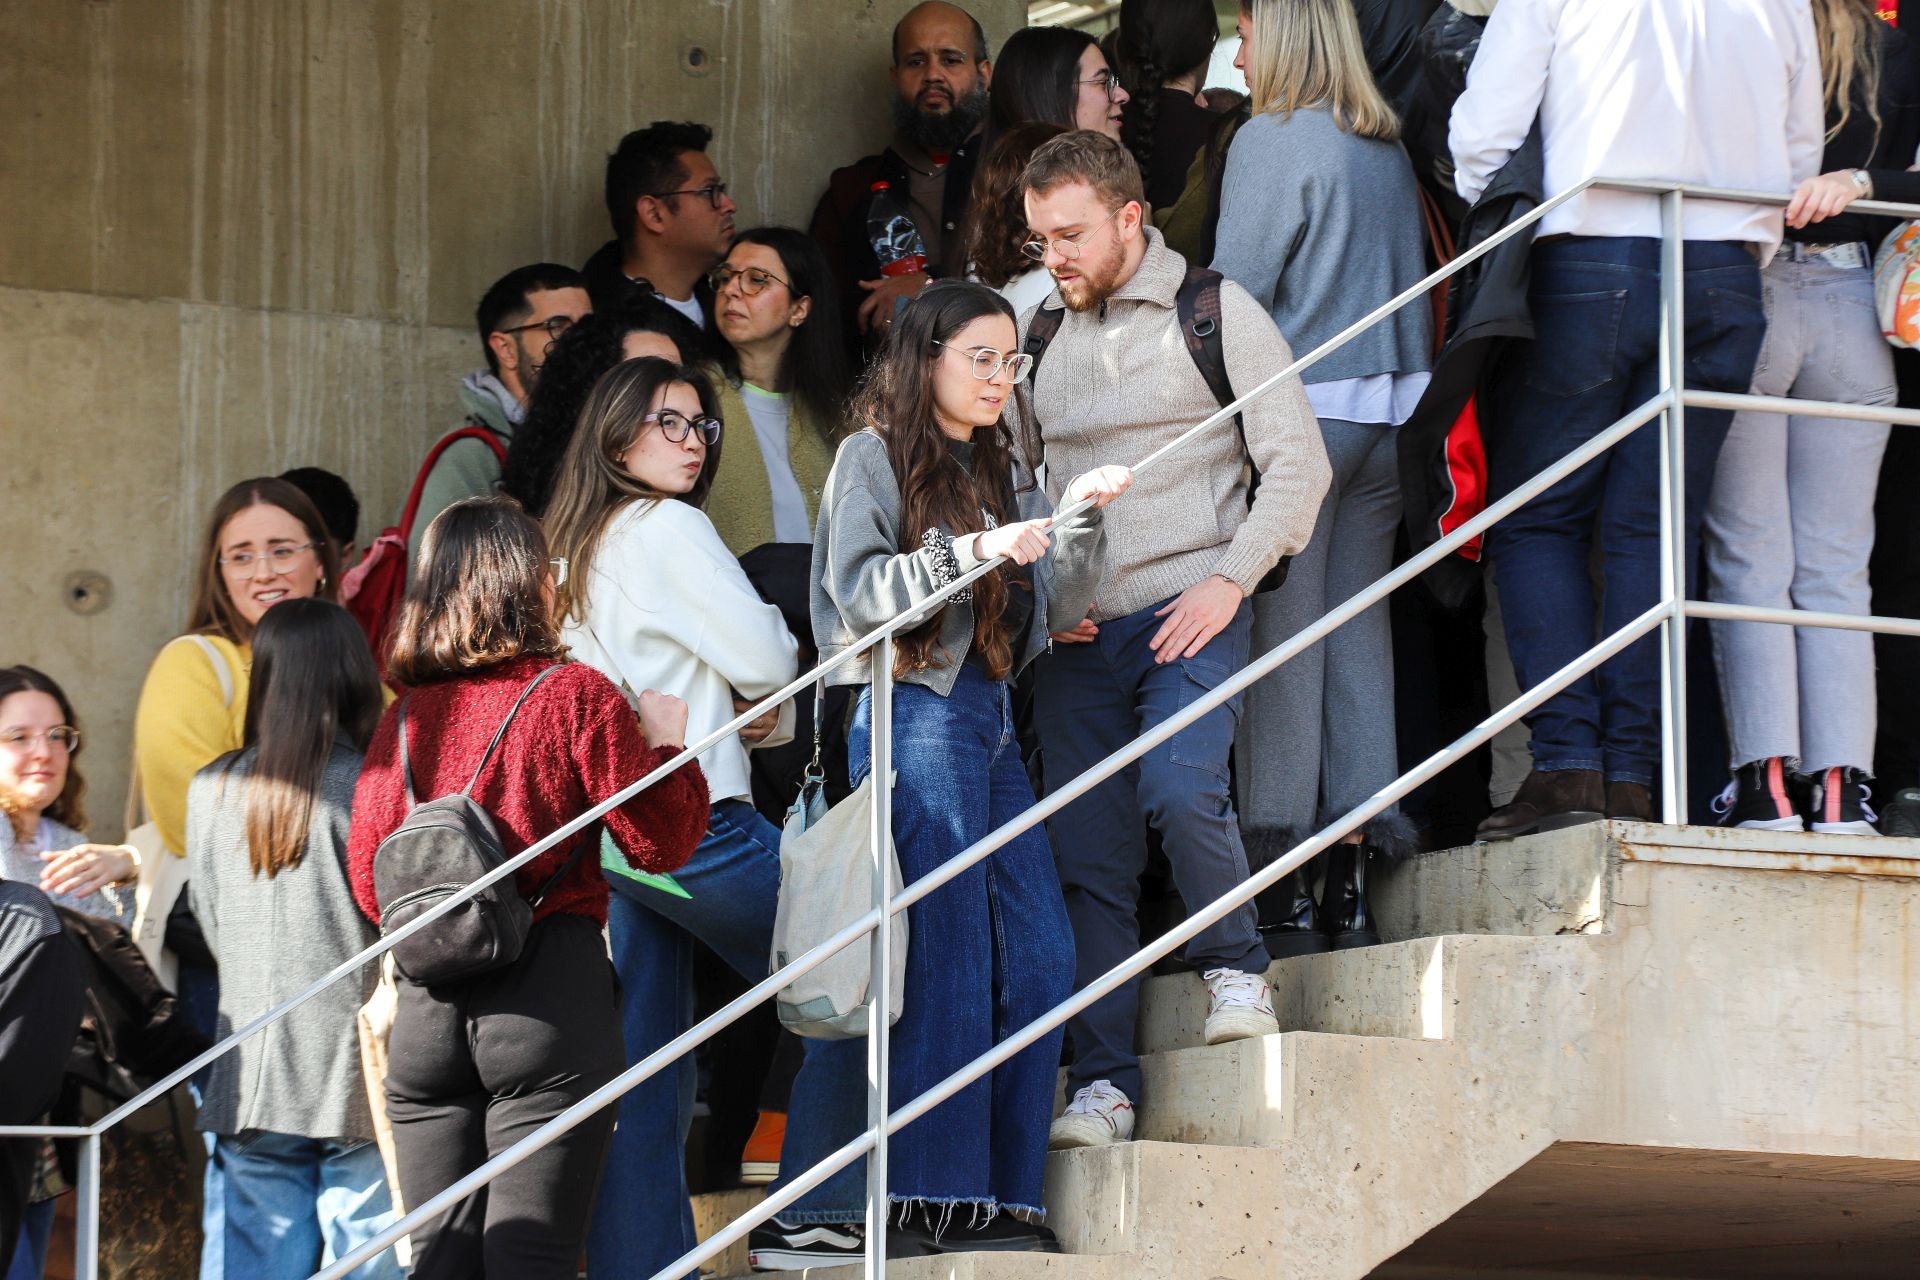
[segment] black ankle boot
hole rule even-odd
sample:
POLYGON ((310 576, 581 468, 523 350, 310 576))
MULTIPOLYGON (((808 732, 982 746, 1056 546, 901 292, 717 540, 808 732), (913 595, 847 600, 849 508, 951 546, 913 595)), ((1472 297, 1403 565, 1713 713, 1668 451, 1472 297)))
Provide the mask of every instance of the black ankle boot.
POLYGON ((1270 958, 1277 960, 1329 951, 1334 945, 1323 925, 1319 906, 1312 893, 1312 859, 1255 897, 1259 930, 1270 958))
POLYGON ((1334 846, 1325 853, 1326 870, 1320 903, 1322 920, 1335 950, 1377 945, 1380 941, 1367 894, 1367 865, 1370 851, 1362 844, 1343 842, 1334 846))

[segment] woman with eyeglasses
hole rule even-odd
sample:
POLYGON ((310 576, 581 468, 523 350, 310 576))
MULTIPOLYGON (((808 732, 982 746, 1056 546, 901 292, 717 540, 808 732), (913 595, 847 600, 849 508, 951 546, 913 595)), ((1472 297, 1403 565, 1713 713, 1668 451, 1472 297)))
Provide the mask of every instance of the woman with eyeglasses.
MULTIPOLYGON (((1234 136, 1225 167, 1214 267, 1266 307, 1294 351, 1311 351, 1425 275, 1423 222, 1411 164, 1399 141, 1399 121, 1371 77, 1351 0, 1243 0, 1237 21, 1242 47, 1235 61, 1251 82, 1253 116, 1234 136)), ((1410 304, 1302 375, 1333 471, 1309 544, 1293 561, 1284 585, 1254 599, 1253 650, 1277 646, 1387 573, 1402 510, 1395 428, 1407 419, 1427 385, 1432 353, 1431 312, 1410 304)), ((1249 689, 1236 744, 1242 819, 1254 845, 1281 853, 1387 786, 1398 773, 1392 646, 1388 608, 1381 603, 1340 628, 1314 649, 1249 689)), ((1310 890, 1315 868, 1299 868, 1258 900, 1261 932, 1275 958, 1378 942, 1366 885, 1369 858, 1413 853, 1415 829, 1397 807, 1389 807, 1317 860, 1326 869, 1319 899, 1310 890)))
MULTIPOLYGON (((1058 524, 1002 414, 1033 359, 1017 352, 1015 319, 1006 300, 983 285, 949 280, 929 286, 902 314, 858 404, 860 431, 843 443, 830 476, 814 553, 813 627, 824 658, 831 657, 984 563, 1005 560, 899 640, 893 672, 893 834, 906 883, 926 875, 1036 802, 1014 738, 1009 682, 1047 649, 1049 632, 1071 629, 1085 616, 1104 561, 1104 529, 1097 510, 1058 524)), ((1045 830, 1036 825, 912 907, 903 1010, 891 1038, 892 1090, 902 1100, 917 1096, 1068 997, 1075 967, 1072 937, 1045 830)), ((898 1246, 920 1253, 997 1249, 1058 1250, 1053 1234, 1037 1222, 1061 1038, 1057 1030, 892 1138, 889 1161, 898 1246)), ((1128 469, 1108 466, 1071 481, 1065 499, 1105 506, 1132 483, 1128 469)), ((861 688, 851 737, 855 780, 871 767, 871 691, 861 688)), ((837 669, 830 681, 865 687, 874 649, 837 669)))
POLYGON ((990 93, 990 130, 996 135, 1014 125, 1033 120, 1047 121, 1071 129, 1089 129, 1121 140, 1123 109, 1130 99, 1094 37, 1085 31, 1063 27, 1027 27, 1013 32, 994 61, 990 93))
POLYGON ((703 508, 726 545, 737 557, 768 543, 810 545, 821 489, 831 465, 850 380, 836 294, 826 257, 809 235, 787 227, 764 227, 739 234, 723 263, 709 275, 714 297, 712 319, 723 377, 718 386, 718 417, 732 428, 703 508))
MULTIPOLYGON (((627 690, 668 689, 687 701, 687 742, 700 742, 735 717, 736 697, 757 701, 793 680, 798 647, 779 610, 763 601, 701 507, 721 463, 722 432, 713 385, 702 372, 650 358, 625 362, 605 376, 589 398, 559 475, 545 523, 553 553, 565 574, 556 587, 555 616, 571 654, 627 690)), ((737 732, 701 754, 713 805, 705 837, 671 882, 636 879, 610 860, 609 942, 625 991, 621 1021, 628 1059, 637 1062, 683 1031, 692 1022, 694 941, 699 940, 750 982, 765 977, 779 884, 779 830, 752 806, 748 742, 737 732)), ((692 1118, 694 1062, 688 1056, 624 1096, 588 1244, 589 1269, 594 1275, 649 1277, 696 1243, 681 1152, 692 1118)), ((806 1127, 862 1108, 860 1076, 846 1071, 840 1112, 812 1106, 797 1115, 788 1142, 818 1159, 834 1147, 806 1127)), ((754 738, 775 744, 792 736, 792 702, 754 738)), ((807 1092, 810 1061, 795 1092, 807 1092)))

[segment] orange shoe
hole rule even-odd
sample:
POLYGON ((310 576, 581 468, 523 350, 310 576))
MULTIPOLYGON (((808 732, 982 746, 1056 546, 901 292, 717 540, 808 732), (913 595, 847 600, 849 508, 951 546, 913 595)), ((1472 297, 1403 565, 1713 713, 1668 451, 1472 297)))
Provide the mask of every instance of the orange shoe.
POLYGON ((787 1119, 786 1113, 761 1111, 756 1126, 741 1154, 741 1182, 746 1185, 765 1185, 774 1182, 779 1174, 781 1152, 784 1141, 787 1119))

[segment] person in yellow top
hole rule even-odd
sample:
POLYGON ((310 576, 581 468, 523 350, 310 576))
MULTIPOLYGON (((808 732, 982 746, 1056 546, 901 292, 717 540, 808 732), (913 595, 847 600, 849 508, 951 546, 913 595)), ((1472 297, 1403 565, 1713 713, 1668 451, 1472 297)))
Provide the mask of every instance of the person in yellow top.
POLYGON ((720 338, 720 411, 726 434, 704 509, 730 551, 738 557, 769 543, 811 545, 819 500, 840 437, 849 378, 835 292, 824 254, 807 235, 787 227, 766 227, 738 235, 726 259, 709 277, 714 288, 713 325, 720 338))

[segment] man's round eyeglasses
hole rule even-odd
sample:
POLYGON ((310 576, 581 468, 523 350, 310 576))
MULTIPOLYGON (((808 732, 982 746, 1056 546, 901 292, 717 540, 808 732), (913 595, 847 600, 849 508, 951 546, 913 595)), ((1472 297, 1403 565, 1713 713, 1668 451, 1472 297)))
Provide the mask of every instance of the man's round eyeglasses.
MULTIPOLYGON (((1091 229, 1077 233, 1073 237, 1065 236, 1049 239, 1036 233, 1022 244, 1021 252, 1032 260, 1043 262, 1050 248, 1058 251, 1064 261, 1077 261, 1083 250, 1085 240, 1096 231, 1091 229)), ((1127 204, 1123 204, 1110 211, 1102 221, 1101 226, 1109 223, 1127 204)))
POLYGON ((14 752, 24 753, 30 750, 35 742, 44 740, 49 748, 64 750, 68 755, 77 750, 81 742, 81 732, 75 727, 64 725, 57 725, 41 733, 17 728, 0 732, 0 745, 14 752))
POLYGON ((675 411, 663 409, 646 415, 643 421, 657 425, 667 440, 676 443, 686 442, 690 432, 697 432, 702 442, 708 445, 716 443, 720 437, 722 426, 721 420, 705 415, 690 420, 675 411))
POLYGON ((740 293, 745 297, 756 297, 772 284, 778 284, 792 291, 791 283, 760 268, 737 269, 723 266, 709 273, 708 280, 715 294, 721 293, 729 286, 737 283, 740 293))
POLYGON ((1027 353, 1005 354, 995 349, 985 347, 970 349, 959 348, 934 339, 932 344, 954 352, 970 359, 973 375, 977 380, 990 381, 1004 368, 1011 383, 1018 384, 1024 381, 1033 367, 1034 357, 1027 353))
POLYGON ((575 317, 559 314, 542 320, 519 325, 501 328, 496 332, 507 333, 517 333, 535 329, 544 329, 552 340, 556 340, 572 327, 577 322, 575 317))
POLYGON ((1080 84, 1099 86, 1110 100, 1114 98, 1121 87, 1119 78, 1115 72, 1110 69, 1103 69, 1091 78, 1077 81, 1080 84))
POLYGON ((666 199, 683 194, 704 197, 714 210, 718 210, 727 194, 728 185, 719 181, 699 188, 689 189, 681 189, 653 194, 655 199, 666 199))
POLYGON ((270 564, 275 574, 285 572, 302 552, 313 550, 317 544, 309 542, 301 544, 284 544, 273 547, 263 553, 242 551, 219 557, 218 564, 230 573, 242 576, 257 563, 264 561, 270 564))

